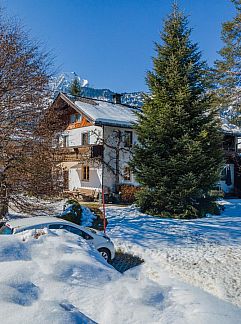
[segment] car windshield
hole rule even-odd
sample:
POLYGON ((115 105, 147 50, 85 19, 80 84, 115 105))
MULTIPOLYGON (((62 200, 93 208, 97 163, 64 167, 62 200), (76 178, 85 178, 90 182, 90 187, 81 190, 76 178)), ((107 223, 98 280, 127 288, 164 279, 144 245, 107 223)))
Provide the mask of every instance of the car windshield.
POLYGON ((14 229, 12 229, 7 226, 2 226, 0 230, 0 234, 12 234, 13 230, 14 229))

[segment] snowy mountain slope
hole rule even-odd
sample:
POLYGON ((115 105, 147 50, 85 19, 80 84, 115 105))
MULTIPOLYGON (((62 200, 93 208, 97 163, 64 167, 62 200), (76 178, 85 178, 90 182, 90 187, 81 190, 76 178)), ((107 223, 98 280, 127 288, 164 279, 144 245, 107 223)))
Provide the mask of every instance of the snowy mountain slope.
POLYGON ((74 72, 64 72, 52 78, 51 78, 49 86, 50 86, 51 91, 55 92, 56 91, 67 92, 73 80, 77 78, 81 86, 81 87, 85 87, 89 85, 89 84, 88 80, 84 79, 83 79, 74 72))
MULTIPOLYGON (((52 78, 50 84, 50 88, 54 96, 60 92, 69 93, 71 83, 76 77, 80 83, 82 88, 81 95, 85 97, 103 100, 107 101, 112 102, 114 92, 108 89, 96 89, 90 86, 88 80, 83 79, 74 72, 64 72, 57 76, 52 78)), ((135 106, 142 106, 143 102, 143 96, 141 92, 135 92, 131 93, 122 93, 121 103, 135 106)))

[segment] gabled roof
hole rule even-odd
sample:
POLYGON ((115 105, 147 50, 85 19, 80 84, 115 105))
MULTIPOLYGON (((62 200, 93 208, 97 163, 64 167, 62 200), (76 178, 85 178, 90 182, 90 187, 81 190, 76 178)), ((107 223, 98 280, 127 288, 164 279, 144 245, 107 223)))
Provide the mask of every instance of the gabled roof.
POLYGON ((126 105, 112 103, 100 100, 84 98, 82 97, 75 98, 66 94, 60 93, 55 100, 55 101, 60 97, 73 107, 77 111, 85 115, 96 125, 103 125, 116 126, 128 128, 132 128, 137 121, 136 112, 140 110, 126 105))

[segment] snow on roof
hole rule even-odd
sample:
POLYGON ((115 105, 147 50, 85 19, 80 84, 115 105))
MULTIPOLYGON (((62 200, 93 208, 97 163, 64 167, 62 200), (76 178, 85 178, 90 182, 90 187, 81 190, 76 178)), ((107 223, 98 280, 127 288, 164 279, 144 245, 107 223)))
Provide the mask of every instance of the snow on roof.
POLYGON ((230 122, 223 118, 221 118, 222 124, 222 131, 226 134, 234 135, 239 136, 241 136, 241 128, 234 124, 231 124, 230 122))
MULTIPOLYGON (((117 104, 106 101, 95 99, 85 98, 83 97, 75 101, 73 96, 65 93, 60 94, 74 104, 74 108, 84 114, 88 117, 97 125, 106 125, 124 127, 132 128, 137 121, 137 117, 136 112, 140 111, 140 108, 136 108, 121 104, 117 104)), ((222 125, 221 128, 224 134, 228 134, 237 136, 241 136, 241 128, 229 122, 227 117, 231 113, 226 111, 221 113, 221 121, 222 125)))
POLYGON ((137 117, 135 113, 138 110, 124 105, 101 101, 96 100, 92 103, 89 103, 81 101, 76 101, 74 102, 77 108, 78 108, 93 120, 95 124, 104 125, 118 126, 123 127, 133 127, 133 123, 137 122, 137 117))

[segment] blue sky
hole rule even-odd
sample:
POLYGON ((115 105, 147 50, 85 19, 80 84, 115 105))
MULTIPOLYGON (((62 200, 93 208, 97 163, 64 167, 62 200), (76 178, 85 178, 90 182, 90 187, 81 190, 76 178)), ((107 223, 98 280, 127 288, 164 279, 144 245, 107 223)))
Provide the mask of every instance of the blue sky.
MULTIPOLYGON (((162 28, 163 20, 170 11, 172 0, 1 0, 0 2, 6 9, 9 15, 19 17, 32 36, 44 44, 45 48, 53 51, 55 58, 55 64, 58 71, 74 71, 83 78, 88 79, 91 85, 96 88, 108 88, 114 91, 125 92, 146 90, 145 77, 146 71, 152 69, 152 62, 151 57, 155 55, 154 48, 154 41, 159 41, 159 33, 162 28)), ((189 16, 190 25, 193 29, 192 39, 198 43, 204 59, 211 65, 218 56, 217 52, 223 44, 220 39, 221 23, 232 18, 235 12, 230 0, 179 0, 179 4, 184 13, 189 16)))

